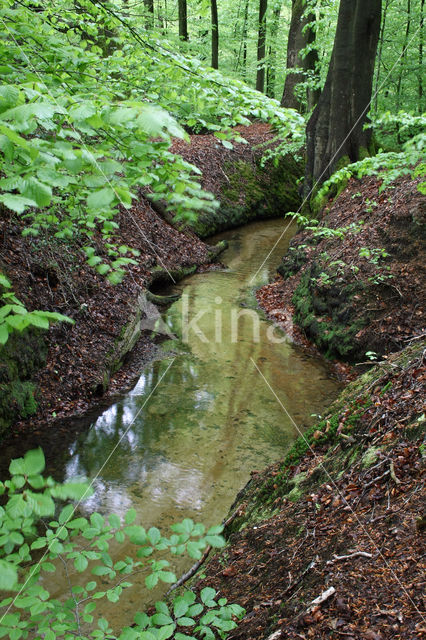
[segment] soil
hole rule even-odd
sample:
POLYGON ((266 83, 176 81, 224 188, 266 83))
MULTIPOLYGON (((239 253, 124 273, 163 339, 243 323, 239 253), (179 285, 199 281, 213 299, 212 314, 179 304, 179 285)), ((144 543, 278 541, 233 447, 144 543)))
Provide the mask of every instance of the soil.
MULTIPOLYGON (((80 253, 80 246, 70 249, 60 243, 44 242, 42 238, 32 239, 22 237, 20 221, 1 221, 3 239, 0 251, 0 261, 11 278, 16 295, 31 309, 39 308, 60 312, 74 319, 76 325, 58 324, 49 329, 47 362, 34 379, 39 388, 37 414, 15 425, 14 432, 17 438, 21 429, 35 429, 69 415, 78 415, 100 401, 100 396, 104 395, 103 380, 106 359, 129 316, 129 306, 146 289, 156 266, 171 271, 209 263, 209 247, 192 234, 181 233, 163 220, 142 198, 131 211, 123 211, 119 213, 120 236, 115 238, 118 244, 128 244, 141 252, 137 265, 129 265, 128 274, 121 284, 113 286, 85 263, 83 257, 76 264, 75 255, 80 253)), ((108 393, 113 394, 129 385, 147 361, 156 355, 157 349, 149 331, 145 331, 132 353, 127 367, 112 378, 108 393)))
POLYGON ((240 511, 224 552, 215 556, 203 570, 206 576, 195 588, 213 587, 224 597, 245 607, 246 615, 229 637, 234 640, 289 639, 412 640, 426 637, 424 598, 426 509, 425 499, 424 398, 426 376, 425 341, 410 349, 410 354, 394 357, 348 387, 338 408, 310 433, 308 450, 300 456, 296 445, 286 459, 254 476, 233 507, 240 511), (325 600, 318 604, 314 601, 322 596, 325 600))
POLYGON ((257 295, 260 305, 269 313, 274 312, 273 318, 299 343, 306 344, 307 340, 316 343, 321 350, 331 357, 354 362, 364 361, 366 352, 375 352, 378 357, 398 350, 425 332, 425 283, 426 205, 424 196, 417 190, 417 182, 402 177, 391 188, 380 193, 380 182, 371 177, 360 180, 351 179, 343 193, 328 206, 320 227, 325 237, 315 237, 315 231, 301 231, 292 240, 289 253, 284 258, 275 281, 259 290, 257 295), (342 237, 328 237, 327 228, 334 230, 348 228, 342 237))

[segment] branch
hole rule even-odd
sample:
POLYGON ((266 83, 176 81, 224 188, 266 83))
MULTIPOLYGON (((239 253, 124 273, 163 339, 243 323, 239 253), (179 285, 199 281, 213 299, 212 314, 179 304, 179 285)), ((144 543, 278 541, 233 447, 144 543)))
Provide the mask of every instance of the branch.
POLYGON ((340 556, 336 555, 333 556, 333 560, 329 560, 326 564, 329 565, 333 564, 336 562, 359 556, 368 558, 372 558, 373 557, 371 553, 361 551, 357 551, 352 553, 345 555, 340 556))

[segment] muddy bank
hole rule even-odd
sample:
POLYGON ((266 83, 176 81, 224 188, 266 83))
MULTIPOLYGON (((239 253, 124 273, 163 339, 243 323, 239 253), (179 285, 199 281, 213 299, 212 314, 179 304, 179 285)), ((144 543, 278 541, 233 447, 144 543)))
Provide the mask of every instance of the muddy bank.
MULTIPOLYGON (((9 390, 8 403, 2 395, 3 416, 1 424, 3 432, 18 419, 18 429, 30 424, 34 427, 68 415, 80 413, 98 401, 110 387, 114 391, 136 375, 143 363, 155 356, 157 348, 151 337, 150 313, 154 307, 148 305, 145 292, 152 280, 166 278, 177 280, 201 265, 209 264, 215 257, 213 250, 194 235, 179 232, 161 218, 144 199, 130 211, 119 213, 120 232, 115 238, 116 244, 126 244, 141 251, 136 265, 129 265, 129 272, 121 284, 113 286, 84 261, 82 248, 83 240, 74 240, 72 245, 41 237, 22 238, 22 224, 16 219, 1 220, 3 241, 0 259, 0 268, 11 278, 16 294, 30 310, 38 308, 61 312, 76 321, 73 326, 61 324, 37 335, 37 350, 26 347, 27 335, 13 337, 11 343, 1 350, 2 366, 0 384, 0 394, 9 390), (136 344, 136 349, 125 375, 116 375, 136 344), (13 346, 13 354, 8 353, 13 346)), ((98 249, 101 256, 103 250, 100 242, 98 249)))
POLYGON ((375 178, 351 179, 346 189, 327 209, 318 230, 300 232, 293 239, 289 250, 278 270, 276 281, 258 291, 258 300, 266 311, 275 311, 274 318, 300 342, 306 337, 317 345, 322 352, 331 357, 353 362, 366 360, 366 352, 375 352, 377 357, 401 349, 413 338, 423 334, 425 326, 425 283, 426 209, 425 198, 417 189, 417 182, 404 178, 400 179, 389 189, 380 193, 380 185, 375 178))
POLYGON ((225 597, 244 606, 248 613, 230 638, 249 640, 274 639, 341 638, 372 640, 423 638, 425 632, 423 612, 425 510, 424 491, 425 452, 424 441, 425 340, 416 342, 377 366, 349 385, 323 418, 304 437, 299 439, 283 460, 260 473, 256 472, 231 509, 239 509, 239 515, 228 528, 228 547, 202 568, 206 576, 196 587, 213 586, 225 597), (323 602, 313 602, 323 596, 323 602))

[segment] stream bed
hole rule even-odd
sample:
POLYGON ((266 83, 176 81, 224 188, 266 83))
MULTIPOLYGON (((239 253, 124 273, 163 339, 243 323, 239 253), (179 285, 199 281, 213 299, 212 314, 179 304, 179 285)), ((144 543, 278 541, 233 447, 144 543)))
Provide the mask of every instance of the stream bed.
MULTIPOLYGON (((83 511, 123 514, 133 506, 138 514, 137 523, 146 527, 157 526, 168 535, 167 525, 189 517, 208 526, 222 522, 239 490, 249 481, 251 470, 259 470, 283 456, 298 435, 314 422, 313 414, 321 414, 339 392, 340 385, 331 375, 327 363, 296 347, 255 308, 254 290, 270 280, 295 230, 291 226, 262 266, 264 260, 284 228, 283 219, 256 223, 222 234, 211 240, 227 239, 229 247, 220 257, 226 268, 190 276, 172 288, 182 296, 164 314, 163 332, 169 331, 174 335, 163 344, 165 358, 154 361, 143 370, 135 387, 118 402, 105 410, 94 422, 79 430, 74 439, 55 443, 55 468, 47 471, 61 480, 69 481, 82 476, 93 480, 94 495, 83 505, 83 511)), ((120 602, 116 615, 106 612, 114 626, 130 622, 132 611, 143 607, 147 597, 141 593, 142 577, 120 602)), ((64 590, 60 575, 55 574, 56 597, 64 590)), ((117 552, 126 555, 128 550, 120 548, 117 552)))

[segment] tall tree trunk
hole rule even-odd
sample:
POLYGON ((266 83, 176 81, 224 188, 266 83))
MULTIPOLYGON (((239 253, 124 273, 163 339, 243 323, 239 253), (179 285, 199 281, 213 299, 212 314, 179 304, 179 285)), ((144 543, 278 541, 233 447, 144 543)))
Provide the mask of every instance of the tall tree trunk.
MULTIPOLYGON (((316 34, 312 24, 315 20, 315 14, 308 10, 305 15, 306 4, 306 0, 292 0, 292 11, 289 32, 287 47, 287 73, 284 89, 281 101, 281 106, 292 108, 303 111, 304 105, 303 101, 298 98, 295 91, 297 85, 305 80, 308 75, 315 74, 318 57, 317 49, 313 49, 303 58, 300 52, 309 44, 315 42, 316 34), (301 69, 293 73, 294 69, 301 69)), ((307 92, 307 99, 308 109, 312 109, 318 100, 320 92, 319 89, 309 89, 307 92)))
POLYGON ((307 159, 305 175, 304 192, 305 197, 309 197, 313 188, 322 183, 332 175, 339 163, 356 161, 368 151, 371 140, 371 131, 362 129, 370 106, 375 59, 381 20, 381 0, 341 0, 333 49, 325 85, 317 105, 307 125, 307 159))
POLYGON ((379 39, 379 43, 376 66, 376 74, 374 86, 373 101, 374 106, 373 110, 375 114, 377 114, 380 73, 381 62, 384 42, 384 35, 387 17, 388 8, 391 0, 385 0, 385 5, 383 10, 383 14, 381 26, 379 39))
POLYGON ((211 42, 211 66, 215 69, 219 69, 218 59, 219 61, 219 30, 218 17, 217 0, 211 0, 211 27, 212 31, 211 42))
POLYGON ((268 59, 266 87, 266 95, 273 98, 275 97, 276 64, 276 58, 277 36, 278 32, 282 1, 281 0, 275 4, 273 11, 273 15, 270 33, 270 37, 271 43, 268 48, 268 59))
POLYGON ((245 4, 244 13, 243 37, 243 78, 246 79, 247 75, 247 49, 248 17, 249 0, 246 0, 245 4))
POLYGON ((256 87, 257 91, 263 92, 265 83, 265 65, 264 61, 266 53, 266 22, 267 0, 259 0, 259 23, 258 34, 257 57, 257 64, 256 87))
POLYGON ((424 26, 424 8, 425 0, 421 0, 420 18, 419 39, 419 64, 418 87, 418 106, 419 114, 423 113, 423 74, 422 76, 423 68, 423 48, 424 26))
POLYGON ((400 57, 399 72, 398 76, 397 85, 396 108, 397 112, 400 110, 401 102, 402 85, 404 66, 408 46, 410 30, 411 26, 411 0, 407 0, 407 18, 406 27, 403 46, 402 52, 400 57))
POLYGON ((187 0, 178 0, 178 16, 179 34, 179 38, 184 41, 188 41, 188 37, 187 14, 187 0))
POLYGON ((144 4, 146 12, 146 17, 145 22, 146 28, 152 28, 154 25, 154 0, 144 0, 144 4))
MULTIPOLYGON (((319 81, 318 74, 318 66, 319 60, 318 51, 316 48, 312 48, 303 59, 303 68, 306 76, 311 78, 311 80, 319 81)), ((306 45, 313 45, 316 40, 316 30, 315 28, 316 14, 310 11, 305 16, 304 22, 306 26, 305 31, 306 45)), ((318 101, 321 93, 320 87, 308 87, 307 92, 307 103, 308 111, 314 108, 318 101)))

